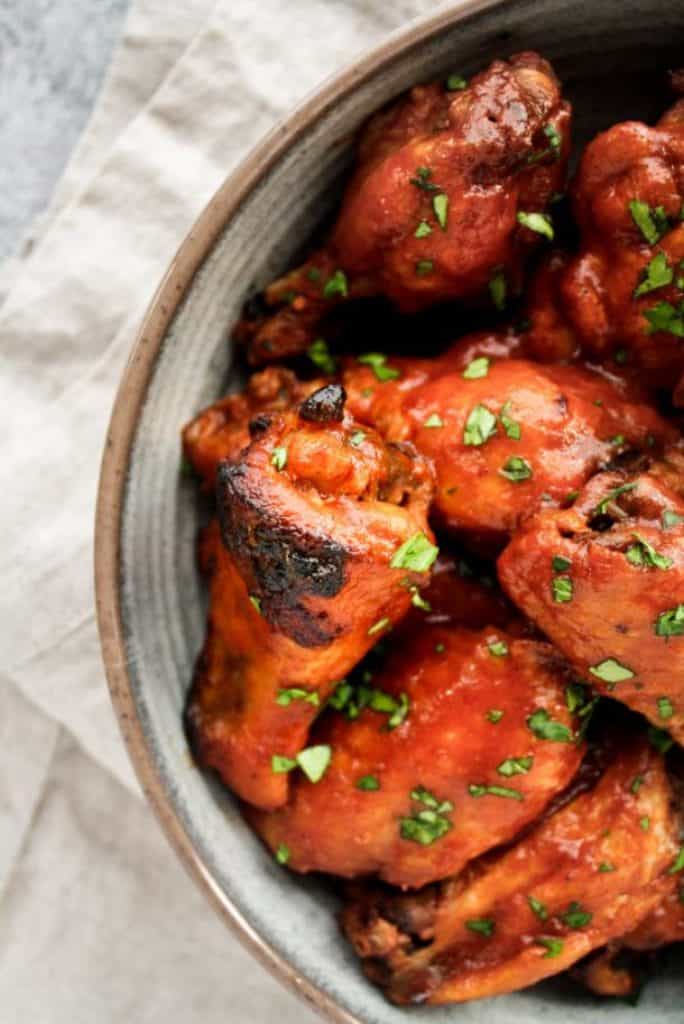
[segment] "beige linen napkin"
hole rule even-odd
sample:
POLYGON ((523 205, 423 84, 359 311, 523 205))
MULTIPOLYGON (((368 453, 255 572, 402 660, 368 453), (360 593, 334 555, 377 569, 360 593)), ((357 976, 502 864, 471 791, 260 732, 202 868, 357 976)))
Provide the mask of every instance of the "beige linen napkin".
POLYGON ((47 213, 36 229, 32 255, 0 280, 10 291, 0 311, 0 400, 2 404, 2 548, 0 718, 0 992, 1 1020, 38 1024, 212 1022, 309 1024, 311 1013, 278 988, 236 944, 183 875, 142 804, 125 790, 137 790, 113 720, 101 667, 94 618, 92 584, 92 523, 100 452, 118 378, 145 307, 179 242, 223 178, 281 113, 334 68, 412 16, 434 9, 432 0, 405 0, 389 5, 376 0, 260 0, 164 0, 137 0, 96 112, 47 213))

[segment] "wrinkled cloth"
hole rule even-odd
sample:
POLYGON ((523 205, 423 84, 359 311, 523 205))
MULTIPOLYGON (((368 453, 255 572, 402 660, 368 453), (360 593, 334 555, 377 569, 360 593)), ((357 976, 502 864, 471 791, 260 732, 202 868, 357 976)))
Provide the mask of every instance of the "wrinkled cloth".
POLYGON ((2 453, 0 637, 0 1019, 12 1024, 214 1023, 309 1024, 314 1014, 277 985, 240 946, 187 879, 142 800, 117 730, 104 679, 95 624, 92 572, 93 519, 100 456, 116 386, 146 306, 182 238, 223 179, 282 114, 329 73, 409 19, 436 9, 432 0, 292 0, 135 0, 94 113, 46 212, 33 227, 29 256, 0 267, 0 384, 2 453))

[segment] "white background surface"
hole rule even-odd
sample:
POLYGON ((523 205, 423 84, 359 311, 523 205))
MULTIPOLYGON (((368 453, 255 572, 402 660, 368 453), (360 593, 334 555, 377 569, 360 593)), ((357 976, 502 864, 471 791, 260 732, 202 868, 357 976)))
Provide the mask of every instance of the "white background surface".
MULTIPOLYGON (((9 1024, 226 1024, 311 1024, 311 1011, 280 988, 239 946, 184 875, 139 795, 113 720, 99 657, 92 593, 92 524, 100 453, 116 384, 143 311, 182 237, 226 174, 284 111, 341 64, 417 14, 435 10, 432 0, 217 0, 135 0, 91 121, 21 256, 0 265, 0 442, 0 537, 0 1021, 9 1024)), ((38 211, 38 197, 72 146, 73 117, 40 130, 25 123, 25 139, 43 138, 48 157, 35 185, 23 192, 42 159, 0 161, 0 224, 16 236, 23 216, 38 211)), ((92 0, 92 17, 59 26, 66 40, 101 53, 121 2, 92 0)), ((0 0, 0 41, 13 39, 12 8, 50 18, 70 4, 0 0)), ((69 76, 42 75, 51 56, 36 52, 36 80, 68 90, 69 76)), ((4 45, 1 85, 7 110, 8 53, 4 45)), ((87 88, 76 104, 83 113, 87 88)))

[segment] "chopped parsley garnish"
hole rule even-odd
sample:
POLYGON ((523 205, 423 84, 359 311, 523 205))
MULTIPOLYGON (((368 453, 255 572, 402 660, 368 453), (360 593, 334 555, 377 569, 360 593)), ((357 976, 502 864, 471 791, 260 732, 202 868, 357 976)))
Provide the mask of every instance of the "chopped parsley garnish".
POLYGON ((439 553, 439 549, 434 545, 424 533, 418 532, 403 543, 395 552, 390 563, 391 568, 400 569, 423 573, 428 571, 435 561, 439 553))
POLYGON ((625 438, 623 434, 618 434, 611 438, 610 441, 611 444, 617 447, 621 446, 625 444, 625 438))
POLYGON ((376 791, 380 789, 380 783, 376 776, 371 774, 360 777, 356 783, 356 788, 363 791, 376 791))
POLYGON ((671 637, 684 635, 684 604, 678 604, 676 607, 665 611, 659 614, 654 627, 656 635, 662 637, 671 637))
POLYGON ((503 311, 506 305, 507 285, 505 275, 503 270, 497 270, 489 280, 488 287, 491 299, 494 306, 498 311, 503 311))
POLYGON ((493 724, 498 724, 504 716, 504 711, 497 709, 490 709, 486 714, 487 720, 493 724))
POLYGON ((640 818, 639 823, 640 826, 643 831, 648 831, 650 827, 650 818, 647 816, 643 816, 645 817, 640 818))
POLYGON ((277 774, 284 774, 299 766, 311 783, 318 783, 325 773, 330 762, 333 751, 329 745, 317 745, 301 750, 294 759, 279 755, 273 755, 271 762, 273 772, 277 774))
POLYGON ((531 212, 519 211, 517 215, 517 221, 522 225, 534 232, 542 235, 550 240, 554 240, 554 231, 552 221, 549 215, 536 212, 531 212))
POLYGON ((568 575, 560 575, 552 578, 551 586, 554 603, 566 603, 572 601, 573 595, 573 581, 568 575))
POLYGON ((432 413, 424 423, 424 427, 429 428, 439 428, 444 426, 444 422, 441 418, 437 413, 432 413))
POLYGON ((473 380, 486 377, 489 371, 490 361, 488 357, 477 357, 472 360, 463 371, 462 375, 464 379, 473 380))
POLYGON ((666 286, 672 282, 674 274, 672 269, 667 262, 667 258, 663 252, 658 252, 644 268, 640 278, 640 282, 634 292, 634 299, 666 286))
POLYGON ((602 862, 599 864, 598 871, 601 873, 611 873, 616 871, 616 866, 609 862, 602 862))
POLYGON ((496 433, 496 417, 485 405, 478 404, 471 411, 466 421, 463 438, 463 444, 473 446, 480 446, 496 433))
POLYGON ((367 635, 372 636, 383 631, 391 625, 391 619, 384 617, 377 621, 367 630, 367 635))
POLYGON ((430 181, 433 171, 429 168, 422 166, 416 169, 415 176, 409 180, 411 184, 424 191, 432 192, 439 191, 439 187, 430 181))
POLYGON ((566 704, 570 712, 573 713, 584 706, 586 702, 586 693, 584 687, 578 683, 570 683, 565 690, 566 704))
POLYGON ((630 788, 630 792, 635 795, 639 792, 645 780, 643 775, 639 774, 634 777, 631 783, 630 788))
POLYGON ((430 604, 421 594, 417 587, 412 587, 410 591, 411 593, 411 605, 427 613, 431 612, 432 609, 430 604))
POLYGON ((649 322, 648 333, 654 333, 658 331, 663 331, 680 338, 684 338, 684 302, 679 303, 677 307, 668 302, 662 301, 649 309, 643 311, 643 316, 649 322))
POLYGON ((497 772, 505 777, 511 777, 515 775, 528 773, 532 768, 534 761, 534 756, 525 756, 521 757, 510 757, 501 762, 497 767, 497 772))
POLYGON ((445 649, 446 649, 444 643, 436 643, 435 648, 434 647, 435 652, 439 654, 444 653, 445 649))
POLYGON ((684 516, 678 514, 670 509, 665 509, 662 515, 662 519, 663 529, 668 530, 684 522, 684 516))
POLYGON ((509 649, 507 644, 503 641, 493 641, 488 643, 488 649, 491 654, 496 657, 505 657, 508 653, 509 649))
POLYGON ((612 489, 597 505, 593 511, 593 515, 606 515, 609 505, 613 503, 620 496, 635 489, 639 483, 631 482, 612 489))
POLYGON ((283 866, 288 863, 290 856, 290 851, 286 844, 282 843, 277 848, 275 855, 276 862, 283 866))
POLYGON ((434 213, 440 228, 444 231, 446 230, 448 218, 448 209, 449 201, 448 196, 444 193, 439 193, 433 197, 432 204, 434 213))
POLYGON ((271 463, 278 471, 282 471, 287 464, 288 456, 287 449, 284 447, 277 447, 272 450, 271 463))
POLYGON ((446 87, 447 91, 461 91, 467 88, 468 82, 464 77, 456 74, 451 74, 446 81, 446 87))
POLYGON ((674 709, 672 702, 668 697, 662 697, 657 700, 658 715, 661 719, 668 720, 673 717, 674 709))
POLYGON ((561 136, 553 125, 547 124, 544 128, 544 133, 549 141, 549 145, 542 150, 532 153, 527 159, 527 163, 532 164, 537 162, 548 156, 553 156, 555 160, 559 158, 561 143, 561 136))
POLYGON ((488 795, 512 799, 519 801, 523 801, 525 796, 518 790, 498 785, 474 784, 469 784, 468 789, 469 795, 475 798, 479 798, 488 795))
POLYGON ((589 924, 593 918, 593 914, 585 910, 580 903, 575 901, 570 904, 565 912, 559 915, 561 920, 572 929, 579 929, 589 924))
POLYGON ((320 269, 314 266, 314 267, 309 268, 306 275, 308 279, 313 282, 320 281, 321 273, 320 269))
POLYGON ((548 911, 546 907, 543 903, 532 896, 527 897, 528 904, 535 915, 541 920, 546 920, 548 917, 548 911))
POLYGON ((495 923, 493 919, 489 918, 478 918, 474 919, 470 919, 465 922, 467 929, 475 933, 483 935, 487 937, 491 937, 495 930, 495 923))
POLYGON ((319 338, 310 345, 307 350, 307 354, 310 360, 323 372, 327 374, 334 374, 336 370, 336 362, 330 353, 327 343, 324 339, 319 338))
POLYGON ((668 870, 668 874, 671 875, 678 873, 684 870, 684 844, 680 849, 677 857, 674 862, 668 870))
POLYGON ((650 726, 648 730, 648 740, 655 750, 663 754, 667 753, 673 745, 673 741, 669 733, 654 726, 650 726))
POLYGON ((414 238, 421 239, 430 236, 432 232, 432 228, 428 222, 423 219, 418 225, 414 233, 414 238))
POLYGON ((359 355, 357 361, 363 365, 367 365, 371 367, 377 379, 382 382, 396 379, 401 376, 400 370, 386 365, 388 356, 383 353, 371 352, 359 355))
POLYGON ((366 433, 362 430, 355 430, 351 435, 349 439, 350 444, 355 447, 359 447, 362 443, 366 437, 366 433))
POLYGON ((292 702, 300 700, 315 706, 319 706, 320 702, 319 696, 317 692, 308 691, 304 689, 296 687, 281 689, 276 699, 276 703, 281 706, 285 707, 289 706, 292 702))
POLYGON ((564 947, 564 942, 556 938, 544 937, 539 937, 535 939, 535 944, 547 949, 542 958, 554 958, 559 956, 562 954, 564 947))
POLYGON ((417 276, 422 277, 429 275, 433 271, 434 267, 433 261, 428 259, 421 259, 415 265, 415 272, 417 276))
POLYGON ((249 595, 249 600, 252 605, 259 614, 263 614, 262 613, 261 599, 256 595, 249 595))
POLYGON ((564 572, 571 568, 571 561, 563 556, 557 555, 552 557, 552 568, 554 572, 559 573, 564 572))
POLYGON ((428 790, 420 786, 410 792, 411 800, 422 805, 423 809, 415 812, 410 816, 399 818, 400 834, 401 838, 418 843, 425 846, 430 845, 445 835, 452 829, 453 825, 446 815, 453 811, 453 805, 451 801, 440 801, 428 790))
POLYGON ((327 281, 323 289, 323 296, 326 298, 332 298, 337 295, 344 297, 348 296, 348 285, 347 278, 343 270, 337 269, 327 281))
POLYGON ((634 222, 639 228, 645 240, 651 245, 655 244, 669 231, 669 223, 663 207, 659 206, 653 209, 646 203, 636 199, 629 202, 629 209, 634 222))
POLYGON ((520 424, 509 416, 508 411, 510 407, 510 403, 506 402, 501 411, 500 420, 506 434, 510 439, 519 440, 521 436, 521 429, 520 424))
POLYGON ((631 669, 620 663, 616 658, 609 657, 593 666, 588 667, 590 674, 608 684, 613 686, 618 683, 635 677, 635 673, 631 669))
POLYGON ((511 456, 499 471, 500 475, 513 482, 519 483, 531 478, 533 474, 532 468, 525 458, 518 456, 511 456))
MULTIPOLYGON (((408 696, 404 693, 399 695, 399 699, 391 713, 387 725, 388 730, 390 731, 402 724, 408 715, 410 708, 410 704, 408 696)), ((370 707, 373 707, 372 702, 370 707)))
POLYGON ((527 725, 535 736, 540 739, 555 742, 573 742, 574 738, 572 731, 563 723, 555 721, 551 719, 547 710, 543 708, 538 708, 527 719, 527 725))
POLYGON ((634 533, 635 543, 630 546, 626 552, 626 557, 630 564, 640 567, 643 566, 665 570, 669 569, 673 563, 671 559, 658 553, 651 544, 638 534, 634 533))

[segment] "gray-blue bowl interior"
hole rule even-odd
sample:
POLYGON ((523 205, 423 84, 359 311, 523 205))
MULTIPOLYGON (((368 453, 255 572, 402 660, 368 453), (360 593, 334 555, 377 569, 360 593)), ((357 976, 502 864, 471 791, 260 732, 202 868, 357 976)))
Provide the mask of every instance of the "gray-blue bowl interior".
MULTIPOLYGON (((568 1024, 595 1024, 637 1013, 641 1020, 669 1024, 682 1021, 682 960, 674 956, 647 987, 637 1011, 619 1002, 598 1002, 562 980, 494 1000, 452 1007, 404 1010, 391 1006, 363 977, 354 956, 337 929, 335 896, 319 881, 296 877, 278 866, 245 825, 230 794, 192 766, 182 726, 183 704, 204 631, 205 597, 194 559, 199 510, 194 485, 180 474, 179 428, 197 411, 230 388, 233 356, 229 333, 246 297, 288 266, 311 233, 339 199, 341 180, 352 156, 354 132, 369 113, 412 84, 451 72, 469 75, 494 58, 534 48, 552 60, 576 108, 576 138, 579 143, 619 119, 656 117, 668 100, 664 74, 684 57, 684 3, 649 0, 603 0, 599 3, 527 0, 493 5, 456 5, 451 25, 411 46, 342 95, 274 162, 225 227, 188 290, 156 357, 131 451, 121 522, 120 604, 132 691, 149 749, 168 798, 214 885, 262 939, 355 1019, 366 1024, 396 1024, 407 1019, 438 1024, 453 1019, 501 1024, 522 1020, 535 1024, 562 1014, 568 1024)), ((391 347, 391 339, 382 339, 379 348, 391 347)))

